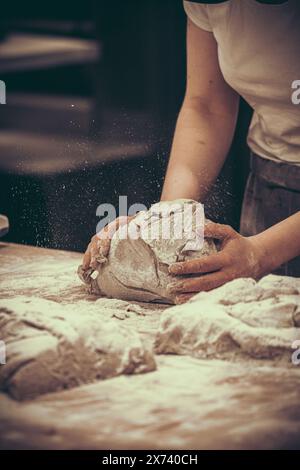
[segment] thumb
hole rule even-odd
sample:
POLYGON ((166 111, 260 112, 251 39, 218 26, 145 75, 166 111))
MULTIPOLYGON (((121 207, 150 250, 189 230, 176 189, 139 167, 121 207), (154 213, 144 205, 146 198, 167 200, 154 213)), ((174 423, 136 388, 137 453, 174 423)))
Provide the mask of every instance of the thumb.
POLYGON ((231 226, 222 224, 216 223, 210 221, 205 224, 204 229, 204 236, 208 238, 214 238, 222 241, 231 238, 237 238, 239 235, 231 226))

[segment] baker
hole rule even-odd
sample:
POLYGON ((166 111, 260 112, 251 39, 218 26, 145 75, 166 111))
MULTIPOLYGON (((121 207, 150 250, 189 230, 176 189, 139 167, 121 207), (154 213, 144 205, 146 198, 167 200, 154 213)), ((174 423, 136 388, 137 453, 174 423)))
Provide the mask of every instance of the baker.
MULTIPOLYGON (((169 267, 175 281, 171 287, 177 294, 177 302, 184 302, 196 292, 215 288, 235 278, 244 277, 259 278, 268 273, 275 272, 287 275, 300 276, 300 104, 292 97, 300 76, 300 0, 275 1, 241 0, 213 1, 184 1, 184 7, 188 17, 187 30, 187 81, 185 97, 178 118, 169 162, 162 194, 162 200, 185 198, 203 201, 222 168, 232 141, 236 125, 240 95, 244 98, 254 110, 247 139, 251 152, 251 169, 244 196, 239 233, 229 226, 210 222, 205 229, 205 236, 221 240, 220 252, 199 259, 174 264, 169 267), (187 275, 184 280, 175 277, 183 274, 187 275)), ((97 269, 97 256, 100 246, 102 253, 108 253, 111 237, 120 224, 128 223, 124 217, 114 221, 92 238, 84 256, 83 267, 97 269)))

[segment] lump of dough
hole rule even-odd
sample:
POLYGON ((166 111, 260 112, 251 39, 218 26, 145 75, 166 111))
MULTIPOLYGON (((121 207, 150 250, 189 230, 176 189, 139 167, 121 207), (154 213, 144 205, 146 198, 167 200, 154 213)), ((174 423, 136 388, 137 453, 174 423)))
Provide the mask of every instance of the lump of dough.
POLYGON ((238 279, 230 282, 221 287, 209 292, 203 292, 194 296, 188 303, 167 309, 162 316, 155 343, 155 351, 160 354, 164 353, 185 354, 203 358, 211 357, 226 358, 237 358, 246 357, 271 359, 275 357, 291 363, 292 347, 293 340, 300 339, 300 279, 270 275, 257 282, 252 279, 238 279))
POLYGON ((132 374, 153 371, 156 367, 154 357, 151 351, 146 349, 137 333, 111 320, 106 320, 91 312, 87 313, 76 311, 69 306, 62 306, 56 302, 40 299, 20 296, 13 299, 1 299, 0 314, 0 336, 6 346, 6 364, 0 367, 0 388, 19 400, 30 399, 44 393, 70 388, 82 384, 123 374, 132 374))
POLYGON ((168 303, 173 304, 176 296, 168 292, 167 285, 175 279, 168 272, 168 268, 171 263, 197 258, 217 251, 214 241, 210 239, 202 240, 200 226, 204 221, 203 205, 195 201, 183 199, 170 202, 161 202, 154 205, 147 211, 139 213, 127 226, 120 227, 112 239, 108 259, 100 265, 99 274, 96 280, 92 282, 92 291, 110 297, 128 300, 168 303), (131 237, 131 233, 137 233, 138 237, 131 237), (183 219, 185 231, 181 231, 183 219))

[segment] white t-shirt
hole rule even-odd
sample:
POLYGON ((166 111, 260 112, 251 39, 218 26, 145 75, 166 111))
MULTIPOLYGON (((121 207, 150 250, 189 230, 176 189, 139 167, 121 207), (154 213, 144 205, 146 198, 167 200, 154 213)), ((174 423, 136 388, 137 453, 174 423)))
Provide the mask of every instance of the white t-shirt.
POLYGON ((248 144, 252 151, 265 158, 300 165, 300 94, 299 90, 300 80, 300 0, 290 0, 285 3, 274 5, 262 4, 254 0, 230 0, 219 4, 201 4, 188 1, 184 1, 185 10, 190 19, 200 28, 212 32, 217 42, 220 67, 226 82, 244 98, 254 110, 253 116, 248 135, 248 144))

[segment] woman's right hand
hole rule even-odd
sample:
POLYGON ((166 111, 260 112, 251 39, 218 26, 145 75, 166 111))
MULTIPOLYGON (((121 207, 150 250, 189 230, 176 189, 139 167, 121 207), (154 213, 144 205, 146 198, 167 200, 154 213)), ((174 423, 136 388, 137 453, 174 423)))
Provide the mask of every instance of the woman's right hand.
POLYGON ((102 229, 102 230, 92 237, 90 242, 84 255, 82 265, 81 267, 83 271, 97 270, 98 266, 102 263, 106 261, 110 248, 111 240, 113 236, 120 226, 128 224, 130 220, 134 219, 134 216, 122 216, 117 218, 102 229))

